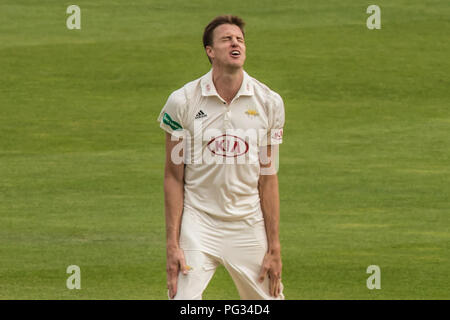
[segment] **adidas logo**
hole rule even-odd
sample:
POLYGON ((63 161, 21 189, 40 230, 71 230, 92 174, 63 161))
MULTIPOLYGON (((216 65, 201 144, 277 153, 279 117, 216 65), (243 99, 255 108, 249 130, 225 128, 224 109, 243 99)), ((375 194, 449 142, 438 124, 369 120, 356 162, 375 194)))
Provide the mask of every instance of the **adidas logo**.
POLYGON ((201 110, 196 114, 195 119, 200 119, 208 116, 207 115, 206 113, 205 113, 201 110))

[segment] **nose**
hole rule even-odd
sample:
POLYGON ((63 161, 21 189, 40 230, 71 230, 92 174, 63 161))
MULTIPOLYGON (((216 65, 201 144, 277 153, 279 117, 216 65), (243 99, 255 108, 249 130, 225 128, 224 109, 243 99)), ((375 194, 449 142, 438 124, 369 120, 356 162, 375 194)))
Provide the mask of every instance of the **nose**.
POLYGON ((232 46, 234 47, 238 45, 238 43, 237 38, 233 37, 232 40, 232 46))

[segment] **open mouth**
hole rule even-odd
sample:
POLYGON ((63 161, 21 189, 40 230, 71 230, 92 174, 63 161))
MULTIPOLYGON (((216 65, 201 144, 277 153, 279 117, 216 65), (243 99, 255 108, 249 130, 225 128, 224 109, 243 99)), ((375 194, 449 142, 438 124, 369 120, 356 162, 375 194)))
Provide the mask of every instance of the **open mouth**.
POLYGON ((241 51, 236 50, 232 50, 234 51, 231 51, 230 55, 233 57, 239 57, 241 53, 239 52, 241 51))

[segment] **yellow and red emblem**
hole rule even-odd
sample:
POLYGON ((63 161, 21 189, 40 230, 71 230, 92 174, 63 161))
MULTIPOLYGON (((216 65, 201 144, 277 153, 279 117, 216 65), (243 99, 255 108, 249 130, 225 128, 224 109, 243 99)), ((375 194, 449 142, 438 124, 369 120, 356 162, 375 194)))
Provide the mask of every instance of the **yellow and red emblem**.
POLYGON ((245 113, 250 116, 255 116, 259 115, 259 114, 256 109, 251 109, 249 108, 245 113))

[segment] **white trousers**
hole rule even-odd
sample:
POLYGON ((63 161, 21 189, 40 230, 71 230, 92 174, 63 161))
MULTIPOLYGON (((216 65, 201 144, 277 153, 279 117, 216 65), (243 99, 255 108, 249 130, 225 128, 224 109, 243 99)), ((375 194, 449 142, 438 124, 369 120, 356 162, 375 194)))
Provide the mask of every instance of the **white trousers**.
POLYGON ((225 267, 231 276, 238 290, 241 299, 248 300, 255 300, 284 299, 283 290, 283 285, 281 285, 281 294, 276 298, 270 295, 268 275, 261 284, 258 280, 264 256, 267 251, 267 240, 264 222, 262 215, 241 221, 226 221, 214 218, 205 213, 185 207, 183 212, 180 236, 180 246, 184 252, 186 264, 192 268, 186 276, 180 272, 178 278, 176 300, 200 300, 217 267, 221 264, 225 267))

